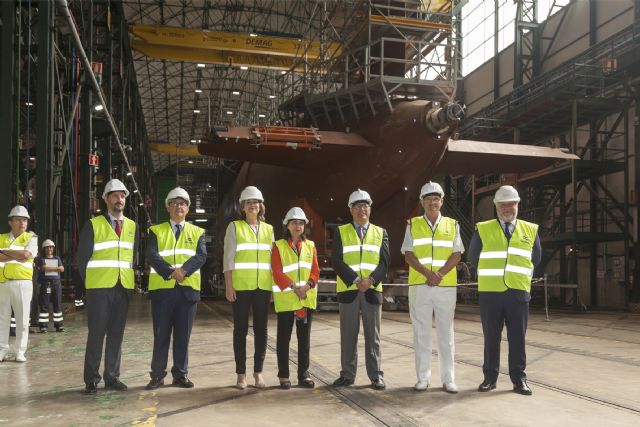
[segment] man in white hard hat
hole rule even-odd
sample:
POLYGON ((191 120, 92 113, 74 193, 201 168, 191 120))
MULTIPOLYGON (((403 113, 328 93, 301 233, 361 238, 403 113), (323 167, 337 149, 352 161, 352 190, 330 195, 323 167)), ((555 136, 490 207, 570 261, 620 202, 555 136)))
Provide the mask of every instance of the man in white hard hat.
POLYGON ((333 267, 337 275, 337 287, 340 316, 341 350, 341 368, 340 377, 333 382, 334 386, 349 386, 354 383, 357 369, 357 343, 361 316, 364 329, 366 367, 368 376, 374 389, 382 390, 386 389, 381 368, 380 331, 382 304, 382 281, 386 278, 390 259, 388 238, 386 230, 370 223, 372 199, 366 191, 359 189, 350 194, 348 204, 353 221, 339 227, 334 235, 332 254, 333 267))
POLYGON ((169 192, 164 203, 171 220, 149 227, 147 242, 147 257, 150 267, 148 291, 152 304, 154 343, 151 365, 150 380, 146 388, 152 390, 164 385, 170 341, 173 332, 173 365, 171 372, 173 378, 172 385, 183 388, 191 388, 195 385, 188 379, 188 346, 193 323, 196 313, 197 303, 200 299, 201 279, 200 269, 204 264, 207 256, 203 229, 185 221, 190 207, 190 196, 183 188, 177 187, 169 192))
POLYGON ((457 278, 456 267, 464 250, 457 221, 441 215, 440 211, 443 205, 444 191, 438 183, 431 181, 422 186, 419 197, 425 215, 409 219, 401 249, 409 266, 409 304, 413 330, 417 382, 414 387, 417 391, 425 391, 430 384, 431 372, 432 342, 431 338, 432 320, 435 313, 438 343, 438 356, 441 382, 445 391, 451 393, 458 393, 458 388, 455 382, 454 361, 454 321, 457 278))
POLYGON ((517 218, 520 198, 516 189, 506 184, 497 190, 494 200, 498 218, 478 223, 470 244, 468 254, 468 261, 477 268, 480 311, 484 337, 484 360, 483 367, 484 379, 477 391, 486 392, 495 389, 499 371, 501 335, 505 323, 507 328, 509 356, 509 375, 513 385, 513 391, 523 395, 531 395, 532 391, 527 383, 525 371, 526 365, 525 338, 528 318, 531 282, 534 268, 538 265, 541 259, 541 248, 537 225, 517 218))
POLYGON ((102 378, 99 373, 103 346, 106 340, 104 371, 105 388, 122 392, 128 387, 119 380, 121 349, 131 292, 134 287, 134 277, 133 262, 138 245, 138 235, 135 222, 124 216, 124 210, 129 191, 119 179, 112 179, 104 186, 103 199, 106 205, 106 212, 89 220, 81 232, 77 256, 79 273, 86 289, 86 302, 88 325, 88 332, 84 368, 85 394, 93 394, 97 393, 97 385, 102 378))
POLYGON ((38 251, 37 236, 33 233, 26 231, 30 217, 26 208, 22 206, 15 206, 8 214, 10 233, 0 234, 0 283, 0 300, 0 363, 6 359, 9 351, 9 330, 12 307, 15 315, 16 323, 15 358, 16 362, 26 362, 25 353, 27 349, 29 326, 30 307, 33 291, 32 277, 33 273, 33 260, 38 251))

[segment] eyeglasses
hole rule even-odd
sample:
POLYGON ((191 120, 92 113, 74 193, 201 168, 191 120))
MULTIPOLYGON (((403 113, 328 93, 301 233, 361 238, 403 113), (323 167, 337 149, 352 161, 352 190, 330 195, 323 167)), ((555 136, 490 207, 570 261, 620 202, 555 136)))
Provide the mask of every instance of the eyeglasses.
POLYGON ((184 201, 173 201, 169 202, 169 205, 173 207, 187 207, 188 205, 188 203, 184 201))
POLYGON ((353 207, 351 208, 358 210, 365 210, 370 207, 368 204, 364 203, 359 203, 351 206, 353 207))

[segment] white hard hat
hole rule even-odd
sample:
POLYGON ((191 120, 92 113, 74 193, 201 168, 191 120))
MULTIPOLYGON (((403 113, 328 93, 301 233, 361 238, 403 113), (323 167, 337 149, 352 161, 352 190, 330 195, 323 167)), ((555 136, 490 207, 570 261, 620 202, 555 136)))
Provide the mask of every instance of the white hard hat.
POLYGON ((303 210, 299 207, 292 207, 286 214, 284 219, 283 221, 283 225, 287 225, 290 220, 303 220, 307 225, 309 222, 303 210))
POLYGON ((109 193, 116 191, 122 191, 125 193, 125 197, 129 197, 129 192, 123 183, 118 179, 110 179, 105 186, 102 197, 105 198, 107 197, 109 193))
POLYGON ((30 216, 27 210, 24 206, 18 205, 14 207, 13 207, 10 212, 8 216, 9 218, 14 217, 24 217, 30 220, 30 216))
POLYGON ((42 249, 46 248, 47 247, 55 247, 54 241, 47 239, 42 243, 42 249))
POLYGON ((261 192, 257 187, 253 186, 246 186, 242 191, 240 195, 239 202, 241 203, 246 200, 259 200, 260 202, 264 202, 264 199, 261 192))
POLYGON ((504 185, 499 188, 496 192, 494 198, 494 204, 505 202, 519 202, 520 200, 519 194, 515 188, 509 185, 504 185))
POLYGON ((362 201, 367 202, 371 207, 372 203, 372 200, 368 192, 367 192, 363 190, 359 189, 353 192, 352 192, 349 198, 348 205, 348 207, 350 207, 357 202, 361 202, 362 201))
POLYGON ((444 197, 444 192, 440 184, 430 181, 423 185, 420 191, 420 200, 426 196, 426 195, 433 194, 438 194, 441 198, 444 197))
POLYGON ((188 206, 190 206, 190 199, 189 195, 186 190, 180 187, 176 187, 169 192, 165 200, 165 205, 168 206, 170 201, 177 198, 181 198, 185 200, 186 201, 188 206))

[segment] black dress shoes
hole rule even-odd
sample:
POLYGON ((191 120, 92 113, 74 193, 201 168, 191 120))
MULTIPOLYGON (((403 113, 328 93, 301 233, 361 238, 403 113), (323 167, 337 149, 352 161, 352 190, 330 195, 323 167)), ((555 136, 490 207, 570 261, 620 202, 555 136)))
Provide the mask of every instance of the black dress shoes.
POLYGON ((313 388, 315 387, 315 383, 312 379, 307 377, 299 380, 298 383, 299 386, 305 388, 313 388))
POLYGON ((479 385, 478 390, 480 392, 487 392, 496 388, 496 381, 491 381, 485 380, 479 385))
POLYGON ((146 389, 149 390, 153 390, 158 388, 163 385, 164 385, 164 379, 160 377, 152 377, 149 383, 147 384, 146 389))
POLYGON ((184 376, 179 378, 174 378, 172 384, 174 386, 182 388, 192 388, 194 387, 194 383, 190 381, 187 377, 188 376, 184 376))
POLYGON ((85 387, 84 393, 89 395, 90 394, 96 394, 97 392, 97 387, 96 383, 87 383, 85 387))
POLYGON ((514 383, 513 387, 513 391, 519 394, 524 395, 532 395, 532 391, 527 384, 526 380, 521 380, 520 382, 516 383, 514 383))
POLYGON ((353 379, 348 379, 342 376, 341 376, 333 382, 333 386, 342 387, 346 387, 351 385, 355 382, 354 381, 353 379))
POLYGON ((372 380, 372 388, 374 388, 376 390, 385 390, 386 388, 386 386, 383 379, 381 378, 377 378, 379 379, 372 380))
POLYGON ((115 378, 115 379, 109 382, 105 382, 105 389, 109 389, 119 391, 126 391, 128 387, 117 378, 115 378))

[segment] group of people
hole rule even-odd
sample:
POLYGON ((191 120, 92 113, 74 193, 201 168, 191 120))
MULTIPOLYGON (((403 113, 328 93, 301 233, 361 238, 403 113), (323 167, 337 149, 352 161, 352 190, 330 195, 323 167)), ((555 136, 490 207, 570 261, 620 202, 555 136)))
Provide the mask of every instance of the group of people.
MULTIPOLYGON (((273 227, 265 221, 265 199, 259 189, 251 185, 242 191, 239 199, 241 218, 230 223, 225 232, 223 267, 227 300, 233 304, 233 343, 238 389, 246 389, 246 343, 250 311, 253 317, 254 348, 253 375, 256 388, 266 388, 263 372, 267 341, 267 323, 271 296, 277 313, 277 353, 279 385, 284 389, 290 389, 289 346, 294 324, 298 341, 297 383, 306 389, 316 386, 309 373, 311 324, 317 301, 319 271, 316 247, 306 236, 307 217, 302 209, 294 206, 284 215, 282 239, 276 240, 273 227)), ((501 334, 506 323, 509 345, 509 375, 516 393, 531 395, 526 379, 525 339, 532 272, 542 257, 537 225, 517 218, 519 195, 512 186, 501 186, 493 197, 498 218, 478 223, 467 253, 467 260, 477 268, 480 310, 484 337, 484 378, 477 391, 486 392, 495 389, 499 371, 501 334)), ((120 379, 120 356, 130 294, 134 286, 133 260, 139 241, 135 222, 122 215, 129 192, 122 182, 114 178, 106 184, 103 195, 107 211, 89 220, 81 233, 78 250, 78 268, 86 289, 88 332, 84 368, 85 393, 94 394, 102 378, 107 389, 124 391, 128 388, 120 379), (104 375, 98 374, 106 339, 104 375)), ((417 392, 427 390, 431 381, 431 333, 433 316, 436 322, 440 379, 445 392, 458 393, 454 369, 454 320, 457 278, 456 267, 465 251, 457 220, 440 215, 445 193, 440 185, 430 181, 422 187, 418 197, 425 214, 409 219, 401 249, 409 266, 409 303, 414 339, 417 392)), ((200 294, 200 270, 206 259, 203 229, 185 221, 191 202, 187 192, 179 187, 170 191, 165 201, 170 220, 147 229, 147 259, 150 266, 149 292, 152 308, 154 341, 148 390, 164 386, 170 341, 173 334, 172 385, 187 388, 195 386, 188 378, 188 344, 200 294)), ((389 239, 386 230, 370 222, 373 201, 367 192, 359 189, 351 193, 347 204, 353 221, 338 227, 333 239, 332 264, 337 276, 336 290, 339 304, 341 357, 341 373, 332 385, 340 387, 352 386, 356 377, 360 318, 364 327, 366 371, 372 387, 378 391, 386 388, 381 365, 380 337, 383 280, 387 277, 390 262, 389 239)), ((31 291, 32 255, 37 249, 36 236, 25 231, 29 214, 10 215, 11 233, 0 235, 0 281, 0 322, 0 361, 8 353, 8 313, 13 305, 18 320, 28 321, 28 316, 15 301, 31 291)), ((27 337, 19 327, 15 353, 24 361, 27 337)), ((44 276, 54 268, 52 261, 43 263, 44 276)))
MULTIPOLYGON (((255 387, 264 389, 263 366, 266 350, 269 301, 272 291, 278 321, 277 330, 278 377, 282 388, 290 388, 288 360, 292 327, 295 322, 298 341, 298 385, 311 388, 315 385, 309 374, 309 360, 311 317, 317 304, 318 264, 314 245, 305 236, 306 215, 300 207, 291 208, 285 216, 283 238, 275 241, 273 227, 264 220, 265 207, 263 195, 258 188, 249 185, 240 194, 241 219, 229 223, 225 236, 223 265, 227 298, 233 305, 234 330, 233 341, 238 389, 246 388, 246 340, 250 309, 253 314, 255 387)), ((478 223, 466 257, 477 270, 479 298, 484 338, 483 380, 477 391, 485 392, 495 389, 499 371, 501 334, 506 324, 509 343, 509 373, 515 393, 532 395, 525 373, 526 361, 525 342, 532 271, 542 258, 537 225, 517 218, 520 197, 513 186, 501 186, 493 197, 498 218, 478 223)), ((456 303, 457 267, 464 249, 457 220, 440 215, 445 193, 439 184, 430 181, 421 188, 419 198, 424 214, 408 220, 402 250, 409 267, 409 306, 413 328, 417 381, 414 387, 417 391, 427 390, 431 380, 431 333, 433 316, 436 320, 440 379, 445 392, 458 393, 454 369, 454 316, 456 303)), ((382 390, 386 388, 381 367, 380 337, 382 285, 389 268, 389 241, 386 230, 370 222, 372 199, 366 191, 358 189, 351 194, 348 201, 352 221, 337 228, 333 241, 332 264, 337 277, 336 284, 340 321, 341 371, 333 386, 344 387, 354 384, 357 370, 358 338, 361 318, 364 330, 366 371, 373 389, 382 390)))
POLYGON ((42 245, 42 255, 38 256, 38 240, 35 234, 26 230, 31 216, 25 207, 18 205, 11 209, 8 216, 10 233, 0 234, 0 363, 8 357, 10 328, 15 328, 16 343, 15 348, 15 362, 25 362, 28 339, 32 301, 35 295, 34 322, 42 333, 47 333, 50 316, 49 309, 53 303, 53 320, 56 331, 64 332, 63 320, 61 284, 60 273, 64 272, 64 267, 61 259, 54 255, 55 244, 50 240, 45 240, 42 245), (37 273, 37 281, 33 281, 34 268, 37 273))

